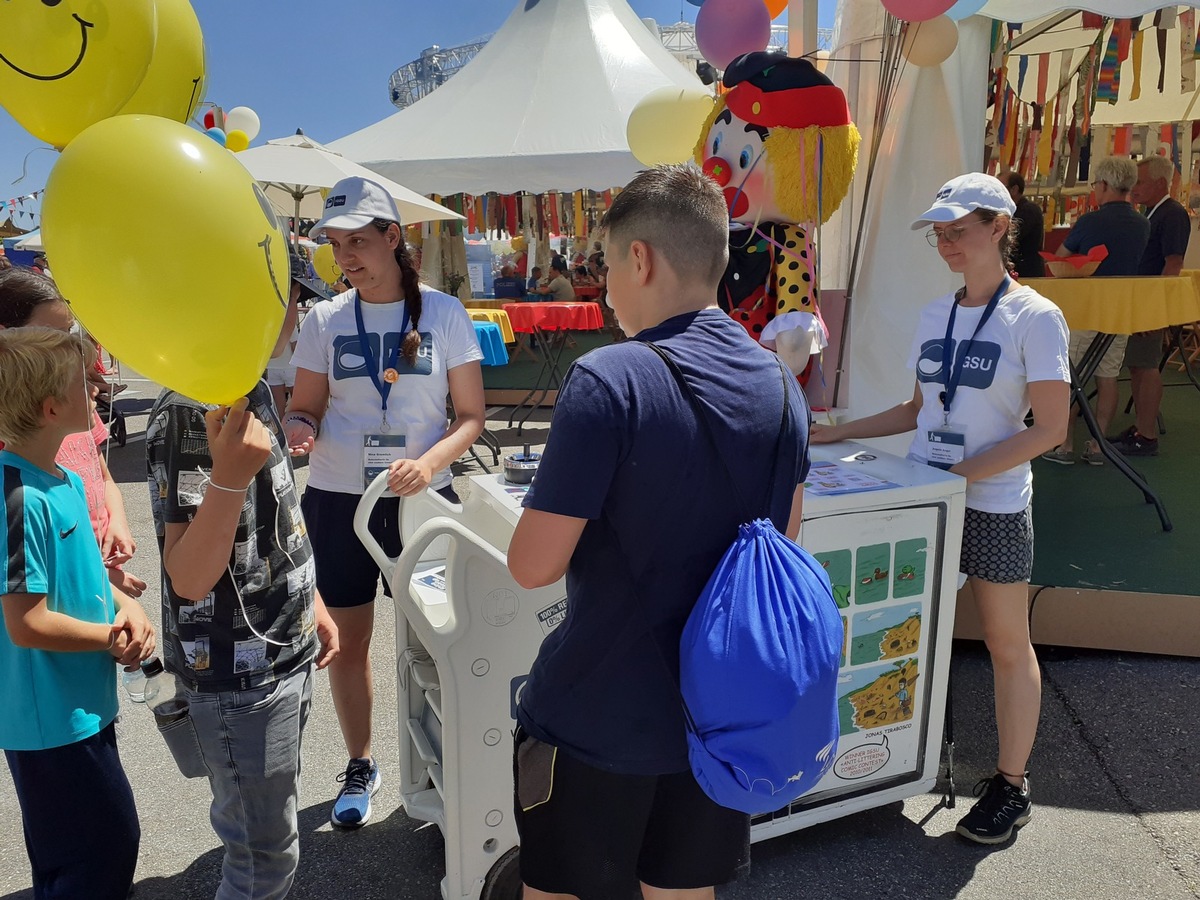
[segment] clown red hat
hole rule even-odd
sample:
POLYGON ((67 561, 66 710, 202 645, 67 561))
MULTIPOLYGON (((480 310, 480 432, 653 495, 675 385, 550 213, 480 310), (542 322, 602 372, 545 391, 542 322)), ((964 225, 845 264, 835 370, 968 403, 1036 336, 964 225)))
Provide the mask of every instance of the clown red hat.
POLYGON ((724 99, 731 112, 744 121, 769 128, 778 127, 801 129, 812 127, 833 127, 851 124, 850 112, 844 93, 806 59, 789 57, 778 53, 759 51, 745 54, 733 61, 724 73, 723 85, 730 90, 724 99))

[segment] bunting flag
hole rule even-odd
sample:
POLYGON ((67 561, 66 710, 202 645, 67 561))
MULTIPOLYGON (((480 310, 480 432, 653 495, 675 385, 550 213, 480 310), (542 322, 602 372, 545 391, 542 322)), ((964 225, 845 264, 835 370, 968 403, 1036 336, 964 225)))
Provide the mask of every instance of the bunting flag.
POLYGON ((1133 82, 1129 100, 1135 101, 1140 98, 1141 90, 1141 69, 1142 65, 1145 31, 1137 31, 1133 37, 1131 50, 1133 73, 1133 82))
POLYGON ((1119 19, 1114 22, 1113 32, 1117 35, 1118 40, 1117 49, 1117 58, 1119 63, 1123 63, 1129 58, 1131 46, 1132 32, 1132 20, 1128 19, 1119 19))
MULTIPOLYGON (((1155 27, 1156 44, 1159 66, 1159 72, 1157 87, 1159 94, 1163 93, 1165 88, 1166 52, 1168 27, 1164 23, 1167 9, 1157 11, 1154 19, 1155 27)), ((1175 13, 1172 9, 1172 19, 1175 13)))
POLYGON ((1029 57, 1025 55, 1020 55, 1018 62, 1018 80, 1016 89, 1018 96, 1023 95, 1024 84, 1028 69, 1029 63, 1029 57))
POLYGON ((582 191, 576 191, 573 195, 575 234, 579 236, 586 236, 588 232, 584 211, 584 199, 582 191))
POLYGON ((1054 138, 1056 131, 1056 109, 1057 97, 1052 97, 1043 115, 1043 126, 1036 152, 1035 173, 1046 180, 1052 171, 1052 165, 1054 138))
POLYGON ((1178 18, 1180 38, 1180 69, 1181 91, 1186 94, 1194 92, 1196 85, 1196 60, 1194 55, 1196 42, 1195 13, 1190 7, 1179 12, 1178 18))
POLYGON ((1098 30, 1102 28, 1104 24, 1104 17, 1098 13, 1082 12, 1081 17, 1083 30, 1098 30))
POLYGON ((1118 98, 1120 73, 1118 28, 1114 27, 1110 34, 1106 48, 1100 63, 1096 97, 1097 102, 1106 102, 1110 104, 1115 104, 1118 98))
POLYGON ((1094 46, 1089 49, 1080 72, 1081 83, 1083 87, 1077 102, 1076 118, 1080 122, 1083 132, 1090 132, 1092 110, 1095 93, 1095 67, 1098 49, 1094 46))
POLYGON ((1132 144, 1132 126, 1120 126, 1114 129, 1113 138, 1113 146, 1112 155, 1117 156, 1128 156, 1130 152, 1132 144))

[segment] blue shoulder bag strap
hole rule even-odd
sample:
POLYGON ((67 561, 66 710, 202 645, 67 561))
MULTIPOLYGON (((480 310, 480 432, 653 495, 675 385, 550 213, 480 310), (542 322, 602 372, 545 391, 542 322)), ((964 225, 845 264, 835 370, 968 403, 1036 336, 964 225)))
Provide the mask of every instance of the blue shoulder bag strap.
MULTIPOLYGON (((743 520, 748 522, 754 518, 753 511, 738 488, 734 475, 726 462, 707 414, 702 404, 677 364, 662 348, 649 341, 639 341, 655 352, 664 362, 674 377, 683 395, 688 399, 725 470, 729 485, 741 506, 750 513, 743 520)), ((639 593, 636 587, 636 580, 626 557, 622 552, 630 591, 639 602, 635 604, 639 611, 639 617, 646 633, 655 647, 671 682, 680 701, 688 730, 699 737, 699 732, 681 690, 678 674, 671 669, 655 637, 639 593)), ((789 386, 790 372, 776 359, 780 369, 783 392, 783 407, 780 427, 763 505, 766 509, 765 516, 769 519, 769 504, 774 485, 780 451, 790 421, 789 386)), ((620 537, 612 523, 604 517, 605 524, 612 531, 616 542, 620 547, 620 537)), ((730 542, 736 538, 736 532, 730 542)))

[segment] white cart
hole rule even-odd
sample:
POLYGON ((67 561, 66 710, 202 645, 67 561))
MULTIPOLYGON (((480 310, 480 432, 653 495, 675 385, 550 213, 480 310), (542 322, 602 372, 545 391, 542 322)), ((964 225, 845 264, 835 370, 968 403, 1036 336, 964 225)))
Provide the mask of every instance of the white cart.
MULTIPOLYGON (((390 560, 365 529, 371 508, 387 487, 379 478, 365 494, 355 520, 356 531, 389 579, 397 611, 398 698, 402 801, 408 816, 439 825, 446 841, 446 875, 440 887, 445 900, 516 900, 520 895, 512 805, 512 733, 521 689, 543 638, 562 621, 567 607, 564 582, 530 592, 518 587, 507 571, 505 552, 519 516, 524 489, 505 483, 499 474, 472 477, 469 499, 457 506, 430 492, 402 503, 401 526, 404 552, 390 560)), ((963 479, 852 443, 812 448, 816 474, 806 501, 801 542, 829 571, 847 631, 839 697, 842 730, 836 764, 813 790, 783 810, 753 819, 752 839, 757 841, 929 791, 935 783, 940 756, 965 494, 963 479)))
POLYGON ((432 491, 402 502, 401 527, 404 550, 399 559, 389 559, 366 528, 372 506, 386 492, 386 472, 365 493, 355 518, 355 530, 389 580, 396 608, 397 678, 402 803, 409 817, 438 825, 446 844, 446 873, 440 888, 445 900, 518 900, 521 893, 513 815, 512 736, 519 693, 544 636, 562 620, 565 608, 565 582, 528 592, 517 585, 508 572, 505 554, 519 511, 519 502, 505 494, 501 476, 479 476, 464 504, 451 504, 432 491), (480 481, 490 482, 498 492, 497 504, 488 503, 480 481))

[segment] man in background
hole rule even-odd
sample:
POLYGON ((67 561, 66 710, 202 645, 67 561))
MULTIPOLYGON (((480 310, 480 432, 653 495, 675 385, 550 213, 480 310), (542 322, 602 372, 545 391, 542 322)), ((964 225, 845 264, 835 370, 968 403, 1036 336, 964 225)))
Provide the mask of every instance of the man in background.
POLYGON ((1018 227, 1018 235, 1012 261, 1017 274, 1021 279, 1033 277, 1045 277, 1044 261, 1040 255, 1044 242, 1044 216, 1041 207, 1036 203, 1025 197, 1026 181, 1018 172, 1010 172, 1005 178, 1005 184, 1016 206, 1016 211, 1013 217, 1018 227))
MULTIPOLYGON (((1137 166, 1128 158, 1110 157, 1100 161, 1093 169, 1092 189, 1100 208, 1081 216, 1055 254, 1062 257, 1078 254, 1087 254, 1095 247, 1104 246, 1109 254, 1100 264, 1093 277, 1137 276, 1150 231, 1149 223, 1131 206, 1130 193, 1138 177, 1137 166)), ((1101 432, 1106 432, 1116 413, 1118 398, 1117 380, 1124 357, 1127 335, 1117 335, 1096 368, 1095 377, 1097 395, 1095 416, 1101 432)), ((1095 331, 1071 330, 1070 335, 1070 357, 1073 365, 1078 366, 1095 336, 1095 331)), ((1046 460, 1066 465, 1074 463, 1072 428, 1063 444, 1041 456, 1046 460)), ((1103 465, 1103 455, 1094 442, 1088 441, 1082 456, 1084 462, 1097 466, 1103 465)))
POLYGON ((521 279, 515 275, 514 267, 510 264, 506 264, 502 267, 500 276, 494 279, 493 283, 494 295, 497 299, 519 299, 524 297, 525 289, 521 279))
MULTIPOLYGON (((1181 273, 1190 235, 1190 219, 1184 206, 1169 195, 1170 186, 1175 174, 1174 164, 1166 157, 1154 156, 1137 163, 1138 176, 1132 194, 1134 202, 1146 206, 1149 223, 1149 237, 1136 274, 1144 276, 1177 276, 1181 273)), ((1163 386, 1160 369, 1165 329, 1131 335, 1128 341, 1124 361, 1129 370, 1136 417, 1135 424, 1113 441, 1122 453, 1133 456, 1153 456, 1158 454, 1158 417, 1161 405, 1163 386)))

